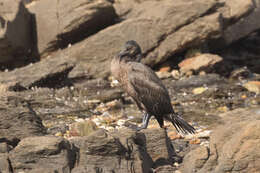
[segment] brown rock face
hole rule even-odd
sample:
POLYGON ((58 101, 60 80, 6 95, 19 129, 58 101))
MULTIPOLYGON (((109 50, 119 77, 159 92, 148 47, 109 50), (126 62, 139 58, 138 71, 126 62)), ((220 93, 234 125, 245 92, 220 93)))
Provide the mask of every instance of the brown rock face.
POLYGON ((198 56, 190 58, 184 60, 179 64, 177 65, 180 67, 180 71, 183 73, 185 73, 189 71, 193 71, 198 72, 201 70, 209 72, 212 68, 213 66, 222 61, 222 58, 220 56, 211 54, 203 54, 198 56))
POLYGON ((80 149, 80 158, 78 166, 74 168, 72 172, 83 172, 96 173, 97 171, 106 172, 113 172, 117 173, 130 172, 148 172, 155 168, 159 167, 163 165, 171 165, 171 157, 173 153, 173 149, 170 147, 170 143, 169 138, 165 135, 165 131, 161 129, 148 129, 137 133, 131 130, 121 130, 117 132, 113 133, 108 133, 103 130, 100 130, 92 134, 86 138, 78 138, 71 141, 80 149))
POLYGON ((21 172, 19 171, 30 172, 50 172, 69 173, 72 168, 74 164, 76 159, 76 155, 75 148, 65 139, 52 136, 46 136, 44 137, 31 137, 23 139, 15 149, 11 152, 9 157, 11 161, 12 167, 15 172, 21 172))
MULTIPOLYGON (((61 54, 66 56, 76 58, 78 62, 82 62, 82 68, 86 69, 92 77, 106 77, 109 73, 109 62, 113 56, 117 53, 122 45, 129 39, 136 40, 141 45, 144 55, 147 55, 145 63, 152 65, 165 60, 171 56, 175 52, 180 51, 192 44, 193 40, 202 40, 214 35, 217 35, 220 30, 219 19, 219 14, 206 15, 205 18, 199 18, 216 6, 217 2, 213 0, 198 0, 190 2, 177 1, 174 3, 170 0, 164 1, 146 1, 137 7, 137 11, 131 18, 107 28, 88 38, 82 42, 73 46, 61 54), (183 37, 193 30, 191 37, 183 37), (174 33, 179 31, 180 34, 174 35, 174 33)), ((54 58, 61 55, 59 53, 52 56, 54 58)))
POLYGON ((9 106, 3 105, 3 104, 2 100, 0 104, 1 111, 0 122, 0 142, 5 142, 9 145, 16 146, 17 143, 22 139, 26 137, 33 136, 38 136, 43 135, 46 133, 45 129, 42 124, 41 119, 32 111, 27 108, 26 107, 26 102, 24 107, 17 102, 19 102, 18 100, 14 100, 13 101, 11 97, 6 101, 9 102, 16 102, 13 106, 9 106))
POLYGON ((33 4, 28 6, 30 11, 35 14, 36 18, 37 37, 38 43, 38 49, 40 54, 47 53, 50 51, 56 50, 59 48, 63 48, 68 46, 68 44, 72 44, 83 39, 92 34, 104 28, 109 25, 113 24, 115 19, 116 15, 111 3, 105 0, 98 1, 84 0, 74 0, 76 1, 64 0, 61 1, 57 0, 44 0, 42 1, 38 1, 33 4))
POLYGON ((260 152, 259 150, 260 136, 259 132, 260 128, 260 109, 258 108, 248 110, 239 109, 222 115, 225 124, 220 126, 216 129, 210 137, 210 146, 209 150, 202 147, 190 152, 184 159, 183 166, 183 172, 202 172, 200 173, 209 172, 217 172, 221 173, 228 172, 260 172, 260 152))
POLYGON ((0 0, 0 17, 1 21, 0 28, 0 64, 8 65, 8 63, 19 65, 18 64, 23 62, 29 60, 23 57, 28 56, 34 51, 33 49, 34 42, 33 37, 32 22, 33 18, 32 14, 28 11, 20 0, 16 1, 17 0, 0 0))

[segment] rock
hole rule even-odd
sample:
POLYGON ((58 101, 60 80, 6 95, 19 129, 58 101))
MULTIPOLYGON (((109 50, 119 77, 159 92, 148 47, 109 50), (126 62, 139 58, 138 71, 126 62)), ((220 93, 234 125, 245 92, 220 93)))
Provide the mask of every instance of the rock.
POLYGON ((67 47, 68 45, 79 41, 85 38, 114 23, 116 16, 114 9, 111 3, 105 0, 95 1, 87 0, 89 1, 80 0, 76 0, 72 2, 69 0, 46 0, 42 1, 38 1, 28 7, 31 12, 35 14, 37 31, 38 49, 40 54, 47 53, 58 49, 67 47))
POLYGON ((8 72, 0 72, 0 82, 10 84, 9 89, 12 90, 16 91, 30 89, 34 87, 40 87, 59 88, 63 87, 65 85, 69 85, 68 82, 67 78, 69 72, 73 69, 74 65, 74 63, 61 57, 60 58, 50 59, 45 59, 39 62, 8 72))
POLYGON ((77 152, 75 147, 66 140, 64 138, 51 136, 43 136, 41 137, 29 137, 22 140, 14 150, 12 150, 9 156, 12 167, 15 172, 23 172, 21 171, 28 172, 57 172, 61 173, 66 172, 70 172, 74 165, 76 161, 76 156, 77 152))
POLYGON ((175 131, 170 131, 168 134, 168 135, 171 140, 180 139, 183 137, 175 131))
POLYGON ((1 142, 3 143, 0 143, 0 153, 9 153, 7 152, 11 151, 12 147, 5 142, 1 142))
POLYGON ((136 132, 131 130, 126 129, 122 129, 119 131, 109 133, 103 130, 99 130, 87 137, 81 138, 75 138, 70 140, 80 149, 80 159, 78 165, 71 172, 86 172, 93 173, 91 172, 101 171, 105 172, 109 171, 118 172, 148 172, 152 170, 152 168, 159 168, 163 165, 171 165, 171 158, 174 151, 173 150, 170 145, 170 141, 166 134, 164 130, 160 129, 147 129, 140 132, 136 132))
POLYGON ((204 85, 208 86, 211 85, 218 84, 219 82, 226 83, 226 82, 223 78, 216 74, 208 74, 204 76, 191 76, 190 78, 186 78, 181 80, 176 81, 172 83, 172 87, 175 89, 184 88, 188 88, 192 87, 192 88, 196 87, 200 87, 204 85))
POLYGON ((255 2, 248 0, 235 0, 235 2, 232 0, 227 0, 225 3, 227 7, 227 12, 223 13, 224 19, 225 19, 227 24, 225 25, 228 25, 224 31, 223 36, 222 46, 224 46, 236 41, 248 35, 254 31, 260 28, 260 24, 257 22, 259 17, 260 17, 260 2, 259 0, 253 1, 255 2))
POLYGON ((257 94, 259 94, 260 92, 260 81, 250 81, 248 82, 243 85, 248 91, 253 92, 257 94))
POLYGON ((21 0, 11 0, 7 1, 5 0, 1 0, 0 11, 1 22, 0 29, 0 48, 1 46, 0 55, 0 64, 11 67, 12 66, 19 66, 28 62, 28 56, 34 52, 34 45, 33 30, 32 25, 33 17, 31 13, 27 10, 21 0))
POLYGON ((172 76, 170 72, 164 71, 158 71, 157 73, 156 71, 156 75, 161 79, 163 79, 170 78, 172 76))
MULTIPOLYGON (((214 14, 210 14, 200 18, 196 20, 190 19, 194 22, 189 22, 185 23, 183 27, 173 32, 169 32, 173 34, 168 34, 166 38, 162 41, 160 43, 152 52, 148 54, 145 60, 145 63, 153 65, 162 62, 166 60, 175 54, 183 51, 188 49, 188 48, 203 44, 204 40, 209 40, 214 37, 219 37, 221 34, 221 24, 219 20, 221 19, 219 12, 214 14)), ((202 3, 204 4, 196 9, 204 10, 203 7, 208 8, 211 4, 213 9, 216 2, 215 0, 212 4, 212 1, 208 1, 207 3, 202 3)), ((195 6, 191 7, 186 8, 195 8, 195 6)), ((192 5, 196 5, 193 2, 192 5)), ((187 11, 184 8, 183 11, 187 11)), ((189 17, 190 13, 189 15, 186 17, 189 17)), ((186 15, 188 14, 183 14, 186 15)))
POLYGON ((171 74, 174 79, 180 79, 181 75, 180 77, 180 74, 178 70, 172 70, 171 74))
POLYGON ((10 173, 14 172, 12 170, 11 164, 10 166, 10 161, 8 157, 8 154, 4 154, 0 153, 0 172, 6 173, 10 173))
MULTIPOLYGON (((120 48, 127 40, 132 39, 137 41, 141 46, 144 54, 149 53, 148 57, 144 58, 151 62, 147 64, 155 64, 153 59, 151 50, 157 47, 159 42, 165 35, 168 39, 168 34, 172 33, 180 27, 185 26, 185 24, 190 23, 205 13, 216 5, 216 1, 212 0, 197 0, 192 3, 188 3, 180 1, 173 4, 171 0, 167 0, 162 3, 159 1, 149 1, 142 3, 138 10, 140 14, 138 17, 134 16, 124 21, 107 28, 88 38, 78 44, 73 45, 68 49, 65 50, 60 53, 53 54, 51 58, 62 56, 66 56, 76 58, 78 62, 83 62, 81 68, 87 70, 89 75, 95 78, 100 77, 107 77, 110 71, 109 62, 114 55, 118 52, 120 48), (188 13, 185 9, 190 9, 188 13), (179 20, 181 15, 183 20, 179 20)), ((161 58, 161 54, 167 54, 164 50, 160 55, 158 53, 158 58, 161 58)), ((205 33, 204 36, 208 34, 205 28, 205 32, 200 30, 201 32, 205 33)), ((175 47, 171 47, 172 51, 176 50, 175 47)), ((215 15, 212 20, 217 19, 215 15)), ((205 24, 211 23, 208 20, 205 24)), ((180 37, 183 42, 183 35, 180 37)), ((201 28, 202 26, 195 25, 201 28)), ((209 17, 209 20, 213 17, 209 17)), ((168 46, 173 44, 167 44, 168 46)))
POLYGON ((204 138, 208 139, 210 137, 211 131, 212 130, 206 130, 198 132, 197 133, 193 135, 194 134, 190 135, 186 135, 185 138, 186 139, 190 139, 188 140, 192 139, 197 138, 202 138, 200 139, 204 138))
POLYGON ((14 100, 17 102, 13 104, 15 105, 11 105, 13 100, 9 99, 6 103, 10 105, 4 105, 4 101, 0 103, 1 107, 0 122, 0 141, 3 141, 12 146, 16 146, 18 142, 22 139, 26 137, 33 136, 38 136, 46 134, 46 130, 42 124, 42 121, 34 111, 27 107, 26 106, 26 102, 24 108, 18 100, 14 100))
POLYGON ((202 168, 206 161, 208 160, 209 156, 209 151, 207 147, 201 146, 188 153, 184 158, 183 162, 186 163, 187 163, 187 160, 189 160, 188 165, 184 165, 183 163, 184 169, 181 170, 181 172, 184 172, 191 173, 202 168))
POLYGON ((207 90, 207 88, 203 87, 197 87, 199 88, 194 88, 192 91, 192 93, 196 95, 199 94, 200 94, 207 90))
POLYGON ((72 124, 71 123, 70 130, 69 134, 72 136, 87 136, 89 135, 98 129, 98 128, 94 122, 90 120, 81 122, 76 122, 72 124))
POLYGON ((245 66, 241 68, 238 68, 234 70, 231 72, 229 77, 231 80, 235 80, 239 79, 239 80, 243 79, 247 79, 253 76, 252 72, 245 66))
POLYGON ((169 72, 171 69, 170 65, 167 63, 166 63, 162 65, 161 66, 159 70, 159 72, 169 72))
POLYGON ((260 127, 260 110, 258 106, 257 108, 243 109, 239 109, 222 114, 221 116, 223 119, 224 124, 217 127, 210 136, 210 145, 209 149, 201 146, 195 150, 191 151, 188 155, 186 155, 183 162, 181 171, 184 172, 248 172, 260 172, 260 165, 258 164, 260 161, 259 147, 258 145, 260 141, 259 133, 260 127))
POLYGON ((180 71, 183 73, 185 73, 191 70, 198 72, 202 70, 205 71, 209 72, 213 70, 211 69, 215 67, 213 66, 222 61, 222 58, 220 56, 211 54, 203 54, 198 56, 186 59, 177 65, 180 67, 180 71))
MULTIPOLYGON (((132 39, 137 41, 141 46, 144 56, 143 63, 152 66, 164 63, 168 59, 176 57, 175 53, 183 53, 189 49, 206 45, 211 49, 218 49, 220 44, 216 43, 218 39, 223 40, 223 33, 237 22, 242 21, 243 16, 249 15, 259 8, 253 6, 253 11, 242 10, 239 14, 236 11, 237 20, 231 17, 222 17, 230 12, 226 3, 214 0, 198 0, 185 2, 178 0, 174 3, 169 0, 163 1, 144 1, 139 3, 134 2, 133 9, 130 4, 130 10, 124 20, 112 26, 108 27, 63 51, 52 54, 50 58, 55 58, 60 56, 69 57, 70 60, 75 58, 78 65, 71 73, 80 73, 86 71, 90 78, 105 78, 109 76, 109 67, 111 58, 117 54, 121 46, 128 40, 132 39)), ((120 1, 120 3, 125 5, 133 2, 120 1)), ((235 38, 241 38, 238 34, 235 38)), ((247 26, 244 22, 243 28, 247 26)), ((249 31, 253 32, 252 27, 249 31)), ((115 1, 114 5, 118 3, 115 1)))

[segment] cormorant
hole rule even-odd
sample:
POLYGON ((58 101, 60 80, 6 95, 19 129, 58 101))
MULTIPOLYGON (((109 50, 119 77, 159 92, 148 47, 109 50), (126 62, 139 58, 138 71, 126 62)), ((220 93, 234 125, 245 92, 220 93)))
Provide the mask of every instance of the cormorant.
POLYGON ((146 129, 150 120, 151 116, 155 116, 161 128, 164 128, 164 119, 170 121, 174 126, 178 132, 182 131, 184 133, 195 133, 195 129, 190 125, 176 113, 173 110, 168 92, 162 82, 151 68, 141 63, 140 63, 142 56, 141 47, 133 40, 131 40, 126 42, 123 48, 120 53, 113 58, 111 62, 111 72, 114 77, 119 81, 123 88, 128 94, 135 102, 141 112, 143 112, 143 121, 141 127, 138 127, 137 130, 146 129))

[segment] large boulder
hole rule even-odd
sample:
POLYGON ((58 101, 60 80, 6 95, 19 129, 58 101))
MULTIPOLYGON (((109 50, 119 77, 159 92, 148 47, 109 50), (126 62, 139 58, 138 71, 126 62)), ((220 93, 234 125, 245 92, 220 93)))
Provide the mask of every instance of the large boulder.
POLYGON ((64 0, 61 1, 57 0, 43 0, 28 5, 29 11, 35 14, 36 20, 37 36, 38 46, 38 50, 40 54, 47 53, 50 51, 56 50, 59 48, 63 48, 69 45, 81 40, 90 35, 95 33, 104 28, 114 23, 116 16, 115 11, 111 3, 105 0, 96 1, 88 0, 74 0, 76 1, 64 0))
POLYGON ((227 9, 223 14, 224 20, 226 24, 224 26, 225 28, 223 33, 222 42, 223 43, 222 47, 230 44, 242 38, 259 29, 260 28, 260 24, 258 20, 260 16, 260 0, 250 1, 252 0, 226 0, 225 4, 227 8, 227 9))
MULTIPOLYGON (((0 143, 6 143, 14 147, 22 139, 31 136, 40 136, 46 134, 46 130, 42 123, 41 119, 38 116, 30 107, 26 102, 26 100, 22 99, 16 99, 11 96, 4 98, 4 97, 1 93, 0 110, 0 143)), ((8 145, 5 150, 5 152, 9 152, 8 145)))
POLYGON ((62 57, 58 57, 54 59, 45 59, 39 62, 20 68, 15 69, 15 70, 7 72, 1 72, 0 75, 0 82, 6 84, 10 85, 10 88, 12 88, 12 90, 23 90, 30 89, 33 87, 41 87, 60 88, 67 84, 65 83, 68 76, 68 74, 73 68, 75 66, 73 61, 68 60, 62 57))
MULTIPOLYGON (((115 55, 126 41, 132 39, 137 41, 141 46, 144 54, 149 54, 146 59, 146 62, 151 65, 161 60, 156 60, 156 58, 151 54, 159 49, 155 49, 160 46, 162 41, 167 39, 170 35, 181 28, 190 31, 197 27, 197 31, 201 33, 203 38, 210 36, 216 35, 220 29, 218 21, 219 14, 207 15, 205 20, 199 18, 215 7, 217 3, 215 0, 197 0, 193 2, 189 2, 177 1, 173 4, 171 0, 167 0, 162 2, 158 1, 147 1, 141 4, 139 8, 140 16, 139 13, 128 19, 120 23, 107 28, 77 44, 62 52, 63 55, 77 59, 77 62, 81 61, 82 65, 79 67, 88 71, 89 75, 96 77, 104 77, 108 75, 110 67, 109 68, 111 58, 115 55), (192 28, 185 29, 185 25, 195 22, 193 29, 192 28), (212 23, 212 26, 207 24, 212 23), (205 27, 205 29, 199 29, 205 27)), ((168 55, 168 49, 163 45, 163 49, 160 49, 161 54, 156 57, 165 60, 168 55)), ((184 49, 175 44, 170 47, 170 43, 168 46, 173 51, 177 52, 177 50, 184 49)), ((181 33, 177 40, 183 41, 183 36, 188 35, 182 32, 181 33)), ((198 39, 199 35, 194 31, 193 34, 195 38, 193 39, 198 39)), ((62 53, 56 53, 52 58, 58 57, 62 53)))
MULTIPOLYGON (((233 42, 245 36, 259 27, 254 25, 255 21, 251 20, 249 22, 252 27, 242 34, 236 34, 231 41, 225 41, 225 45, 222 40, 227 40, 227 38, 232 36, 227 32, 236 33, 240 32, 240 28, 246 28, 249 24, 242 22, 245 15, 256 20, 258 13, 258 1, 255 6, 252 2, 244 3, 244 1, 237 1, 237 4, 241 4, 240 8, 235 8, 232 3, 224 2, 213 0, 198 0, 192 1, 188 0, 184 1, 178 0, 173 2, 170 0, 164 0, 162 1, 147 1, 136 3, 132 9, 121 22, 106 28, 92 36, 62 52, 53 54, 51 58, 63 55, 68 57, 75 58, 77 62, 81 62, 79 66, 76 66, 77 71, 88 71, 88 74, 93 77, 107 77, 109 73, 109 66, 111 58, 116 55, 126 40, 135 40, 141 45, 145 58, 143 62, 151 66, 161 63, 172 57, 177 53, 184 52, 190 48, 202 46, 206 50, 217 49, 233 42), (232 27, 241 22, 242 27, 232 27), (237 9, 231 13, 227 13, 231 9, 237 9)), ((128 2, 122 1, 121 5, 128 2)))
MULTIPOLYGON (((71 171, 77 173, 82 172, 90 172, 88 173, 105 172, 150 172, 154 168, 158 168, 165 165, 171 165, 171 158, 174 153, 173 149, 170 145, 170 141, 166 134, 164 130, 160 129, 148 129, 141 132, 137 132, 130 130, 121 130, 117 132, 113 133, 108 133, 103 130, 98 131, 85 138, 72 139, 72 141, 80 150, 80 157, 78 165, 71 171)), ((175 169, 171 166, 172 170, 175 169)))
POLYGON ((53 172, 62 173, 69 173, 73 167, 75 163, 77 154, 76 149, 71 143, 63 138, 59 137, 49 136, 43 136, 41 137, 29 137, 22 140, 15 149, 10 152, 9 157, 10 163, 14 172, 31 172, 38 173, 36 172, 49 173, 53 172))
POLYGON ((28 56, 34 51, 33 48, 34 43, 33 42, 33 30, 32 25, 33 17, 31 13, 26 9, 22 1, 18 0, 1 0, 0 3, 0 31, 0 64, 4 65, 8 65, 8 63, 16 64, 25 62, 22 62, 28 60, 28 56))
POLYGON ((202 146, 192 151, 184 157, 184 161, 182 165, 182 171, 186 173, 191 173, 196 172, 200 173, 209 172, 223 173, 228 172, 260 172, 260 149, 259 145, 260 141, 260 109, 258 108, 244 110, 246 109, 238 109, 221 115, 223 119, 224 124, 219 126, 215 129, 210 137, 210 148, 202 147, 202 146))

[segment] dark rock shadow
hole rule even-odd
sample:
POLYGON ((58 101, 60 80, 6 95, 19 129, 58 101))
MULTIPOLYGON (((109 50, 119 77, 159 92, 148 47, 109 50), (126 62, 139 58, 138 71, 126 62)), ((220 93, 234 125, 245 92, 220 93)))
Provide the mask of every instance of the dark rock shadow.
MULTIPOLYGON (((7 25, 6 32, 4 37, 11 38, 10 43, 6 43, 6 49, 10 49, 11 53, 10 54, 12 55, 5 55, 7 56, 11 56, 10 60, 7 62, 1 64, 0 69, 1 70, 9 69, 10 70, 20 67, 39 61, 39 54, 37 46, 37 36, 36 19, 34 14, 30 13, 26 7, 24 5, 22 1, 20 1, 19 6, 19 8, 14 20, 10 22, 9 20, 6 24, 7 25), (21 25, 25 24, 26 17, 29 18, 29 28, 28 30, 24 29, 20 29, 16 27, 21 25), (20 37, 25 37, 23 38, 14 38, 13 34, 14 35, 18 35, 16 34, 18 33, 20 37), (15 50, 12 49, 11 45, 15 45, 15 50), (28 38, 32 38, 28 40, 27 41, 28 38)), ((3 23, 2 19, 0 23, 3 23)))
POLYGON ((176 162, 180 163, 182 158, 177 155, 173 146, 171 143, 170 138, 169 138, 166 130, 165 129, 165 134, 166 146, 168 153, 168 158, 159 158, 154 161, 153 162, 152 158, 147 151, 147 142, 145 134, 141 132, 137 132, 136 135, 136 139, 135 137, 134 142, 138 145, 138 149, 141 156, 142 161, 143 159, 143 164, 142 166, 143 172, 153 172, 151 168, 155 169, 161 166, 170 165, 171 167, 173 163, 176 162))

